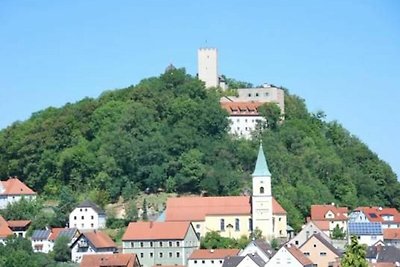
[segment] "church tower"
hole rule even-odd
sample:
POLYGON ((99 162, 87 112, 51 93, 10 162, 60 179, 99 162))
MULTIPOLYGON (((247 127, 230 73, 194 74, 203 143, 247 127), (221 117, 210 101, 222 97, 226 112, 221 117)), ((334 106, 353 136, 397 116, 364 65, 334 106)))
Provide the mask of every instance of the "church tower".
POLYGON ((205 83, 206 88, 214 87, 218 87, 219 85, 218 70, 218 60, 217 49, 213 48, 200 48, 198 51, 198 78, 205 83))
POLYGON ((271 180, 271 174, 268 168, 267 162, 264 154, 262 144, 260 144, 258 155, 256 163, 255 169, 252 175, 252 213, 253 231, 257 228, 262 231, 262 235, 269 240, 274 237, 273 228, 273 218, 272 203, 271 180))

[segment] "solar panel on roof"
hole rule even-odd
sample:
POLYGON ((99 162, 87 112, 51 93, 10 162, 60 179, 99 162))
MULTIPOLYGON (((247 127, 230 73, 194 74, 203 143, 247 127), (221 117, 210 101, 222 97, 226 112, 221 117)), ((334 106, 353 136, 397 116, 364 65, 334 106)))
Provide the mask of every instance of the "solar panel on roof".
POLYGON ((381 223, 375 222, 360 222, 358 223, 354 222, 350 222, 348 226, 349 228, 349 234, 358 235, 382 235, 382 228, 381 223))
POLYGON ((70 239, 73 237, 76 231, 76 229, 74 228, 65 228, 67 229, 63 229, 59 234, 57 238, 62 237, 60 236, 64 236, 70 239))
POLYGON ((34 239, 47 239, 50 233, 50 230, 35 230, 33 233, 31 238, 34 239))

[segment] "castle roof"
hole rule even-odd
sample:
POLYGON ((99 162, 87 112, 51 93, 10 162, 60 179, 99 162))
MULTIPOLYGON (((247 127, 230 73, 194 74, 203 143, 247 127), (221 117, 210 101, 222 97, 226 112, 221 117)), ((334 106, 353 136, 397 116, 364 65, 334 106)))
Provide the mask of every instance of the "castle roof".
POLYGON ((259 149, 258 155, 256 163, 255 169, 252 175, 255 176, 271 176, 263 150, 262 144, 260 144, 259 149))

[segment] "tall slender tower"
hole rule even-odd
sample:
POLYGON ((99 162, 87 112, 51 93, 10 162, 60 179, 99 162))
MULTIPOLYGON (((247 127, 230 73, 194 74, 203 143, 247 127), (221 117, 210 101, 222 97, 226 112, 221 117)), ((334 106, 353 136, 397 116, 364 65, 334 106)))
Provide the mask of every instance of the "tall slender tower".
POLYGON ((214 87, 218 87, 219 85, 218 72, 218 60, 217 49, 215 48, 200 48, 198 51, 198 78, 205 83, 206 88, 214 87))
POLYGON ((258 155, 256 163, 255 169, 252 175, 252 185, 253 189, 252 198, 252 211, 253 231, 257 228, 262 231, 262 235, 266 237, 269 240, 274 237, 273 228, 273 217, 272 204, 271 181, 271 174, 268 168, 267 162, 264 154, 262 144, 260 144, 258 155))

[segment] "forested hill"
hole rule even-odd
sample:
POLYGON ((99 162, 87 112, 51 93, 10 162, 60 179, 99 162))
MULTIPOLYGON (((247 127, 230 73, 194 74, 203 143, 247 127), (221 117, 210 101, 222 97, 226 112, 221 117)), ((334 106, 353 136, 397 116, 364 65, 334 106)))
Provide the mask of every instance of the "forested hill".
MULTIPOLYGON (((254 167, 259 141, 234 140, 227 135, 228 122, 225 111, 220 108, 218 91, 205 90, 202 82, 180 70, 171 70, 160 76, 143 80, 136 86, 125 89, 105 92, 96 99, 87 98, 73 104, 68 104, 61 108, 49 108, 33 114, 29 120, 15 123, 0 132, 0 177, 18 176, 41 194, 51 198, 58 195, 63 185, 67 185, 76 192, 85 193, 94 192, 115 202, 121 194, 125 199, 132 197, 140 190, 156 191, 160 189, 171 192, 186 193, 198 193, 206 191, 210 195, 238 195, 250 187, 250 174, 254 167)), ((322 113, 313 114, 308 112, 302 99, 286 92, 286 115, 284 123, 264 132, 262 136, 265 152, 273 178, 273 193, 289 213, 290 224, 298 227, 312 204, 333 202, 353 207, 360 205, 375 205, 400 207, 400 185, 390 167, 382 161, 361 142, 336 122, 325 122, 322 113)))

